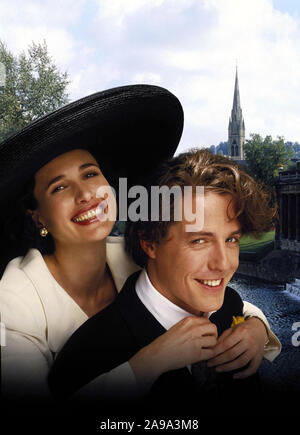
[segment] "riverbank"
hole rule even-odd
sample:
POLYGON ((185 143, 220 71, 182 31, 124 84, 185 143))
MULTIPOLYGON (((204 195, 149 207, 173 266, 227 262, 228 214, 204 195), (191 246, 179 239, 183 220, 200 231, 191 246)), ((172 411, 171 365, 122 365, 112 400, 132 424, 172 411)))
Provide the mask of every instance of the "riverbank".
POLYGON ((264 282, 255 278, 242 278, 234 277, 230 284, 241 296, 243 300, 248 301, 260 308, 266 316, 272 330, 278 337, 282 345, 282 351, 272 363, 264 359, 259 370, 263 390, 268 397, 275 399, 289 410, 291 406, 286 406, 288 402, 282 403, 283 398, 290 400, 293 397, 300 397, 300 343, 298 335, 300 319, 300 297, 287 290, 285 285, 264 282))
POLYGON ((241 253, 239 267, 236 273, 236 277, 251 277, 259 279, 265 282, 280 284, 292 283, 296 279, 300 279, 300 253, 283 250, 273 249, 265 255, 258 259, 254 253, 252 256, 248 253, 241 253))

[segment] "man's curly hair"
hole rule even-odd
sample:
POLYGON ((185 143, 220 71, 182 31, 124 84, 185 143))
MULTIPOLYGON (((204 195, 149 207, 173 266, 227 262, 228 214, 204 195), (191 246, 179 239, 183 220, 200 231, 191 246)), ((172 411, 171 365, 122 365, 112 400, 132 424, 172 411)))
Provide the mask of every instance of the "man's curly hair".
MULTIPOLYGON (((242 234, 250 234, 259 239, 263 232, 269 231, 274 225, 277 214, 277 206, 271 206, 271 197, 263 185, 255 180, 237 163, 223 156, 213 154, 206 150, 193 149, 168 160, 161 167, 150 185, 172 187, 179 186, 183 192, 184 186, 190 186, 194 188, 198 186, 204 186, 204 192, 214 192, 221 195, 228 194, 232 197, 235 213, 234 217, 240 222, 242 234)), ((171 217, 170 221, 151 221, 150 214, 148 221, 128 222, 125 233, 126 249, 136 263, 143 267, 147 264, 148 258, 140 245, 140 239, 152 242, 158 243, 166 237, 169 228, 174 222, 174 209, 174 196, 170 196, 171 217)), ((148 186, 148 198, 151 198, 150 191, 151 186, 148 186)))

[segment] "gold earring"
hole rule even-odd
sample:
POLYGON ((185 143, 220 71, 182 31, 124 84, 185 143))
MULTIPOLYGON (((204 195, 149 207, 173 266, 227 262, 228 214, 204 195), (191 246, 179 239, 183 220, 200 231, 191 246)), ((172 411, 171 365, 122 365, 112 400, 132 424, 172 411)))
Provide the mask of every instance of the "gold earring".
POLYGON ((44 227, 40 229, 40 234, 42 237, 46 237, 48 233, 48 230, 44 227))

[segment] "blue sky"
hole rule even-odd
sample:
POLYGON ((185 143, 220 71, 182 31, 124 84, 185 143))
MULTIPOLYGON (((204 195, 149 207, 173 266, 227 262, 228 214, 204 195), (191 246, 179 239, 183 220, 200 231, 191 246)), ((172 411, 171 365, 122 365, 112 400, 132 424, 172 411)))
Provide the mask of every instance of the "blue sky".
POLYGON ((91 93, 116 86, 134 83, 151 83, 166 87, 177 95, 182 103, 185 114, 185 127, 179 151, 195 146, 208 146, 227 139, 227 131, 233 96, 235 68, 238 62, 241 101, 246 127, 246 138, 252 133, 270 134, 274 137, 281 134, 287 140, 300 141, 300 1, 293 0, 134 0, 0 0, 0 37, 15 54, 26 49, 31 42, 46 40, 51 54, 60 69, 68 71, 70 80, 68 91, 71 101, 91 93))
POLYGON ((273 0, 273 4, 276 9, 282 12, 285 12, 295 17, 300 17, 300 4, 299 0, 273 0))

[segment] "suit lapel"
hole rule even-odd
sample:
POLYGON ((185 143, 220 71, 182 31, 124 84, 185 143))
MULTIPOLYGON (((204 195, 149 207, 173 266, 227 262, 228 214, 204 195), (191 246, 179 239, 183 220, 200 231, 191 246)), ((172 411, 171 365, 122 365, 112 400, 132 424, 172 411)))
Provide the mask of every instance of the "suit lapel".
POLYGON ((233 320, 233 316, 243 316, 243 302, 238 294, 235 290, 230 287, 227 287, 225 292, 223 305, 220 309, 212 314, 208 319, 217 326, 218 332, 219 337, 226 329, 230 328, 233 320))
POLYGON ((135 289, 135 285, 140 272, 140 270, 129 277, 126 282, 116 301, 116 303, 122 316, 126 322, 131 333, 140 347, 141 348, 147 345, 165 332, 165 329, 146 308, 137 295, 135 289))
MULTIPOLYGON (((132 335, 136 341, 140 349, 144 347, 166 332, 166 330, 145 307, 138 297, 135 290, 135 284, 140 273, 140 270, 128 278, 116 301, 120 312, 126 323, 132 335)), ((190 390, 193 386, 192 377, 188 369, 186 367, 168 372, 160 376, 158 380, 154 383, 151 396, 166 393, 170 396, 182 394, 183 389, 190 390)))

